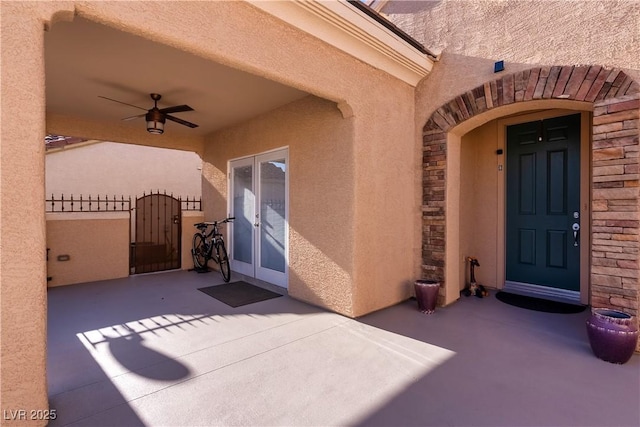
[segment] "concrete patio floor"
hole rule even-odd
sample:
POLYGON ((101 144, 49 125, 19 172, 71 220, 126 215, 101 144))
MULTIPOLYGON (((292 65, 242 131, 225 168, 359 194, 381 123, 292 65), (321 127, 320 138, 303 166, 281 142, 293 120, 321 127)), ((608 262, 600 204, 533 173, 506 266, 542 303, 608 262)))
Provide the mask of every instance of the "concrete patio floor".
POLYGON ((420 314, 411 300, 356 320, 337 315, 284 296, 234 309, 200 292, 197 288, 222 283, 218 273, 171 272, 122 279, 49 289, 48 293, 48 384, 51 408, 58 412, 51 426, 100 426, 292 426, 373 425, 396 426, 425 425, 448 426, 638 426, 640 422, 640 356, 634 355, 626 365, 614 365, 597 359, 590 350, 584 325, 588 314, 552 314, 529 311, 503 304, 494 298, 466 298, 431 315, 420 314))

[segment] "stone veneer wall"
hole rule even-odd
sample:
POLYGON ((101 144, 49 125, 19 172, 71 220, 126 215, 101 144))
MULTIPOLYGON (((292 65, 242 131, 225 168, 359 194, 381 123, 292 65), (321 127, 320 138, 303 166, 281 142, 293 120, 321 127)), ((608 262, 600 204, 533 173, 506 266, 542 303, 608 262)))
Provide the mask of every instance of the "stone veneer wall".
MULTIPOLYGON (((467 119, 500 106, 533 100, 562 99, 590 102, 594 104, 592 159, 592 193, 591 304, 619 309, 637 316, 640 304, 639 278, 640 264, 639 172, 638 168, 640 85, 622 71, 598 66, 556 66, 536 68, 506 75, 500 79, 486 83, 456 97, 437 109, 426 122, 423 133, 423 278, 441 281, 445 281, 445 181, 447 161, 447 132, 467 119)), ((447 292, 443 285, 440 292, 447 292)))
POLYGON ((592 181, 592 214, 591 305, 596 306, 613 307, 637 316, 640 304, 639 277, 640 242, 639 237, 640 221, 638 209, 639 186, 638 155, 640 98, 636 95, 631 99, 605 99, 595 105, 593 122, 592 181))

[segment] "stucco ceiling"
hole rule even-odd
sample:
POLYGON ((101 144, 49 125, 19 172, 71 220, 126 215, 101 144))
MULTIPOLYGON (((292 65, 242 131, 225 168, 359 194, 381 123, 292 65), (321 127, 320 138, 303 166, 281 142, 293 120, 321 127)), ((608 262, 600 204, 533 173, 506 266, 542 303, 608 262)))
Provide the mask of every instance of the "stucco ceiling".
POLYGON ((73 22, 58 22, 45 34, 46 100, 47 113, 104 121, 145 128, 144 118, 124 122, 120 119, 145 112, 138 109, 99 98, 103 96, 148 109, 154 106, 149 93, 158 93, 163 95, 158 108, 184 104, 191 106, 195 111, 175 113, 176 117, 198 124, 198 128, 192 129, 167 120, 165 133, 202 136, 282 106, 309 94, 272 81, 218 64, 179 50, 81 18, 77 17, 73 22))

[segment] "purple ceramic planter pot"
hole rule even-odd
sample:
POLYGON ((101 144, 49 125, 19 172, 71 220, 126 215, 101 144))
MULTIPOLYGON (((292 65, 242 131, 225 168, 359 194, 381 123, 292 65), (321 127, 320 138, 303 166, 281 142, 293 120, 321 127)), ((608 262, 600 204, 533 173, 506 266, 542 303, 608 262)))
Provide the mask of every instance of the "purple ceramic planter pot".
POLYGON ((604 308, 592 308, 591 316, 586 322, 589 341, 594 354, 599 358, 608 362, 619 364, 624 364, 630 359, 634 352, 637 345, 638 337, 638 328, 634 317, 621 311, 604 308))
POLYGON ((418 310, 425 314, 429 314, 434 313, 439 292, 440 282, 428 280, 418 280, 414 282, 415 295, 418 303, 418 310))

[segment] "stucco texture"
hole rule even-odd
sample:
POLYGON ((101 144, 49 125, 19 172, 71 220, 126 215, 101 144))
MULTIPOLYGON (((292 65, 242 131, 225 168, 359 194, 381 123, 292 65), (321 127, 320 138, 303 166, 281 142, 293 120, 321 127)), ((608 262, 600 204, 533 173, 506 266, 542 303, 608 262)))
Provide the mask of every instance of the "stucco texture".
MULTIPOLYGON (((1 3, 1 82, 2 94, 1 101, 2 119, 0 153, 0 270, 1 361, 1 391, 3 409, 44 410, 48 408, 46 374, 46 267, 44 197, 44 162, 45 106, 42 14, 46 15, 57 8, 47 4, 1 3)), ((45 425, 45 420, 28 420, 22 424, 45 425)))
POLYGON ((47 275, 52 279, 47 283, 50 287, 125 277, 129 276, 129 215, 125 213, 99 213, 49 214, 47 220, 47 245, 49 249, 49 259, 47 263, 47 275))
POLYGON ((434 72, 419 85, 416 106, 418 120, 422 126, 433 109, 459 94, 500 76, 493 73, 494 61, 504 60, 506 74, 542 65, 598 65, 621 68, 637 81, 640 76, 640 3, 628 1, 455 1, 393 1, 388 3, 383 12, 397 25, 433 51, 441 54, 441 62, 434 68, 434 72))
MULTIPOLYGON (((384 133, 385 121, 377 125, 369 123, 362 132, 367 138, 356 138, 356 118, 344 118, 335 103, 310 96, 263 116, 213 135, 205 147, 203 172, 204 182, 205 217, 211 219, 226 216, 227 198, 227 161, 282 147, 289 149, 289 295, 349 316, 356 316, 408 298, 409 282, 417 275, 415 221, 417 212, 414 147, 410 142, 413 137, 410 127, 404 138, 387 135, 384 144, 372 143, 384 133), (368 141, 359 146, 354 140, 368 141)), ((410 108, 404 117, 412 117, 410 108)))
POLYGON ((193 241, 193 236, 196 231, 194 224, 204 221, 204 214, 200 211, 183 211, 181 224, 182 228, 181 233, 181 270, 189 270, 194 268, 193 256, 191 252, 193 241))
POLYGON ((353 286, 353 228, 352 221, 354 208, 353 185, 353 146, 347 142, 353 138, 352 120, 343 118, 335 104, 315 97, 308 97, 244 124, 221 132, 213 136, 205 148, 205 176, 208 184, 205 188, 205 217, 212 219, 225 216, 227 204, 226 174, 228 160, 288 146, 289 154, 289 281, 289 295, 318 305, 330 307, 345 314, 351 314, 353 286))
POLYGON ((560 0, 539 2, 510 0, 502 1, 396 1, 388 2, 383 11, 394 22, 430 49, 437 53, 446 52, 480 58, 508 59, 514 62, 534 64, 559 63, 575 64, 596 63, 630 69, 640 69, 637 44, 640 38, 638 23, 640 8, 639 2, 620 0, 598 1, 574 1, 568 2, 560 0))
POLYGON ((183 199, 201 198, 201 160, 197 154, 193 152, 110 142, 90 142, 70 145, 60 149, 49 150, 46 155, 46 194, 48 198, 53 194, 56 198, 61 195, 78 197, 84 195, 118 197, 122 196, 135 198, 145 193, 161 191, 183 199))
MULTIPOLYGON (((462 216, 460 224, 460 251, 464 257, 474 257, 479 259, 480 265, 475 271, 475 276, 477 281, 487 287, 497 288, 498 281, 496 276, 498 221, 498 195, 497 186, 499 170, 497 165, 503 163, 502 159, 496 155, 497 144, 497 123, 493 121, 466 134, 461 141, 461 168, 460 211, 462 216)), ((462 262, 462 257, 459 262, 460 276, 465 279, 459 283, 459 291, 469 279, 468 262, 462 262)))

